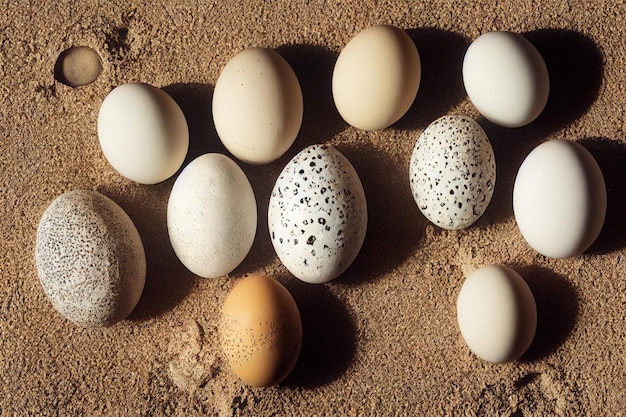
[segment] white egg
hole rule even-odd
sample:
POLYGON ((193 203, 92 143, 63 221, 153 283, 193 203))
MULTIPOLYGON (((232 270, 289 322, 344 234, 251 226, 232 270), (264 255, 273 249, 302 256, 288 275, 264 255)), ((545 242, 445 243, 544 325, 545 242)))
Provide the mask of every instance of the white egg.
POLYGON ((413 196, 421 212, 433 223, 443 228, 455 230, 468 227, 480 218, 489 204, 493 194, 496 176, 495 158, 492 147, 485 133, 478 123, 468 117, 456 115, 450 115, 439 118, 432 123, 422 132, 417 141, 410 160, 410 184, 413 196))
POLYGON ((84 327, 98 327, 109 326, 127 317, 135 308, 143 292, 146 275, 146 260, 142 241, 133 222, 120 206, 102 194, 88 190, 73 190, 58 196, 44 212, 37 230, 35 257, 39 279, 45 293, 55 309, 64 317, 74 323, 84 327))
POLYGON ((421 78, 421 62, 416 46, 406 32, 396 27, 387 25, 369 27, 357 34, 342 50, 335 64, 332 80, 332 91, 336 107, 343 119, 352 126, 367 131, 384 129, 399 120, 409 109, 416 97, 421 78))
POLYGON ((328 145, 312 145, 299 152, 285 167, 278 178, 270 196, 268 215, 268 224, 272 243, 277 254, 281 261, 293 275, 304 281, 312 283, 324 283, 336 278, 350 266, 357 256, 361 248, 365 237, 367 225, 367 208, 364 190, 357 173, 352 165, 339 151, 328 145))
POLYGON ((606 188, 602 172, 593 156, 580 144, 567 140, 551 140, 541 144, 530 153, 519 168, 513 190, 513 206, 515 218, 520 231, 527 242, 537 251, 546 256, 556 258, 566 258, 579 255, 589 248, 599 235, 605 219, 607 204, 606 188))
POLYGON ((296 75, 288 63, 274 50, 266 48, 249 48, 235 55, 222 70, 215 86, 212 105, 213 118, 218 135, 224 145, 236 158, 251 164, 265 164, 276 160, 288 150, 295 140, 300 129, 303 116, 303 98, 301 88, 296 75))
POLYGON ((464 85, 470 100, 482 115, 489 120, 504 127, 518 127, 526 125, 536 119, 543 110, 547 102, 549 93, 549 77, 546 65, 541 55, 529 40, 517 33, 496 31, 483 34, 471 43, 464 57, 462 72, 464 85))
POLYGON ((233 160, 222 154, 210 153, 198 157, 185 167, 175 182, 169 198, 167 212, 167 225, 171 244, 178 258, 191 272, 206 278, 223 276, 231 272, 244 260, 252 246, 256 232, 257 222, 257 207, 253 190, 245 174, 233 160))
POLYGON ((518 359, 530 347, 536 331, 537 321, 536 303, 532 292, 522 277, 512 269, 499 265, 490 265, 479 269, 468 276, 462 287, 457 300, 457 316, 459 328, 464 339, 471 351, 484 360, 496 363, 506 362, 518 359))
POLYGON ((118 86, 107 95, 101 106, 98 117, 98 136, 103 153, 109 162, 120 174, 133 181, 144 184, 154 184, 168 179, 180 168, 187 154, 189 143, 189 134, 188 127, 184 114, 176 102, 164 90, 142 83, 130 83, 118 86))

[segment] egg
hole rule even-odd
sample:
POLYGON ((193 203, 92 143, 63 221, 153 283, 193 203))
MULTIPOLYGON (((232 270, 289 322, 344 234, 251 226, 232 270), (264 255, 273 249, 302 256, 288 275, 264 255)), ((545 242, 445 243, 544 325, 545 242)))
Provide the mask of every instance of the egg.
POLYGON ((371 131, 384 129, 399 120, 410 108, 417 94, 421 78, 421 63, 417 48, 406 32, 396 27, 388 25, 380 25, 368 28, 357 34, 342 50, 336 62, 332 77, 332 93, 336 107, 342 118, 349 124, 359 129, 371 131))
POLYGON ((298 359, 302 344, 302 324, 298 306, 287 289, 276 280, 262 275, 251 275, 240 281, 231 291, 224 302, 219 329, 222 350, 232 370, 246 384, 257 387, 266 387, 278 384, 292 371, 298 359))
POLYGON ((484 360, 495 363, 509 362, 517 359, 523 355, 530 346, 535 335, 537 323, 537 311, 534 296, 524 279, 513 269, 500 265, 488 265, 477 270, 468 276, 461 288, 457 302, 457 319, 462 336, 471 351, 484 360))
POLYGON ((97 126, 99 140, 103 153, 110 164, 124 177, 141 184, 154 184, 164 181, 176 173, 183 163, 189 147, 189 134, 188 127, 184 114, 176 102, 163 90, 147 84, 139 83, 127 83, 114 88, 105 98, 99 110, 97 126))
POLYGON ((76 46, 67 49, 60 54, 55 65, 55 79, 71 87, 78 87, 90 84, 95 81, 103 69, 100 57, 96 51, 89 47, 85 46, 76 46))
POLYGON ((515 219, 521 233, 530 246, 543 255, 554 258, 567 258, 580 255, 592 245, 599 235, 603 226, 607 207, 606 188, 602 172, 593 156, 581 145, 573 141, 560 139, 545 142, 533 149, 520 166, 515 180, 513 192, 513 206, 515 219))
POLYGON ((198 157, 186 166, 176 180, 172 188, 167 207, 167 225, 170 241, 176 255, 185 267, 200 277, 211 278, 223 276, 231 272, 244 260, 251 248, 256 234, 257 222, 257 209, 255 196, 248 178, 239 166, 227 156, 217 153, 208 153, 198 157))
POLYGON ((111 200, 98 192, 86 190, 73 190, 58 196, 44 212, 38 226, 36 238, 35 259, 39 280, 46 295, 56 310, 69 321, 84 327, 100 327, 109 326, 127 317, 135 308, 142 294, 146 277, 146 260, 143 245, 137 229, 124 210, 111 200))
POLYGON ((329 145, 311 145, 300 152, 285 166, 277 179, 270 196, 268 212, 268 226, 273 246, 280 260, 291 273, 302 281, 313 283, 322 283, 327 282, 341 275, 353 262, 361 249, 367 229, 367 205, 364 190, 357 172, 345 156, 329 145))
POLYGON ((487 208, 493 195, 496 177, 495 159, 492 147, 484 131, 476 121, 465 116, 457 115, 448 115, 440 118, 431 123, 419 136, 410 159, 409 178, 413 196, 420 210, 429 221, 445 229, 455 230, 465 228, 471 225, 481 217, 487 208))
POLYGON ((529 124, 539 116, 547 103, 549 92, 549 77, 547 67, 542 57, 532 43, 518 33, 496 31, 483 34, 472 42, 467 50, 463 61, 462 72, 464 85, 469 99, 483 116, 494 123, 506 127, 519 127, 529 124))
POLYGON ((240 52, 231 59, 222 70, 215 85, 212 104, 213 119, 219 137, 224 145, 233 156, 247 163, 254 164, 267 164, 279 158, 290 148, 299 133, 303 116, 303 98, 301 88, 296 75, 288 63, 274 50, 266 48, 250 48, 240 52))

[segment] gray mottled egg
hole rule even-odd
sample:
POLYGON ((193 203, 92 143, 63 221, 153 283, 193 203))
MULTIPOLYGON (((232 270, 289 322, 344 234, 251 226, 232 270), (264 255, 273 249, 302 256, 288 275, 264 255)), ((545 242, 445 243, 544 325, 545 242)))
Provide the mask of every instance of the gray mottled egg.
POLYGON ((347 158, 331 146, 323 145, 312 145, 299 152, 284 168, 277 180, 270 197, 268 213, 268 225, 272 243, 277 254, 281 261, 293 275, 305 282, 314 283, 322 283, 327 282, 339 276, 350 266, 357 256, 361 248, 365 237, 367 225, 367 205, 363 187, 356 171, 347 158))
POLYGON ((492 147, 484 131, 476 121, 467 117, 458 115, 448 115, 435 120, 419 136, 410 160, 410 185, 415 200, 422 213, 433 223, 445 229, 457 230, 468 227, 480 218, 485 211, 493 194, 496 176, 495 158, 492 147))
POLYGON ((131 219, 115 202, 95 191, 77 190, 62 194, 53 201, 43 214, 37 230, 35 257, 39 278, 44 291, 55 309, 68 320, 84 327, 101 327, 111 325, 127 317, 136 306, 143 291, 146 275, 146 262, 144 250, 139 234, 131 219))

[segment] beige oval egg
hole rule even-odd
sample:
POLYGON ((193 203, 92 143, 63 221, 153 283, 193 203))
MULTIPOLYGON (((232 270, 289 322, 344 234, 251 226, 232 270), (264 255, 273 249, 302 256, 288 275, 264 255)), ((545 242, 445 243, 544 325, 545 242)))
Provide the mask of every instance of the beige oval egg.
POLYGON ((220 331, 222 349, 234 373, 246 384, 259 387, 266 387, 278 384, 291 372, 299 356, 302 344, 302 326, 300 314, 294 299, 286 288, 276 280, 262 275, 252 275, 243 279, 232 289, 224 303, 220 331))
POLYGON ((265 164, 276 160, 288 150, 295 140, 300 129, 303 116, 303 97, 298 79, 290 65, 274 50, 266 48, 251 48, 242 51, 233 57, 222 70, 215 86, 212 105, 213 118, 218 135, 223 144, 235 157, 247 163, 256 164, 265 164))
POLYGON ((409 109, 416 97, 421 78, 421 62, 416 46, 406 32, 396 27, 388 25, 379 25, 364 30, 355 36, 344 48, 338 58, 334 68, 332 82, 332 92, 337 109, 344 120, 351 125, 362 130, 371 131, 383 129, 398 121, 409 109))

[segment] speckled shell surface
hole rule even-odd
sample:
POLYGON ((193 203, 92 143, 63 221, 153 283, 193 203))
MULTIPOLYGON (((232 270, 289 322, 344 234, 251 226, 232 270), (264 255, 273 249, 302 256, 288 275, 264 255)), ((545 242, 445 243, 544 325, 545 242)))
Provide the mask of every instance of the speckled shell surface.
POLYGON ((367 207, 364 189, 356 171, 346 157, 331 146, 321 145, 311 145, 300 152, 286 165, 277 180, 270 197, 268 213, 268 223, 271 240, 275 250, 281 261, 294 276, 306 282, 315 283, 327 282, 339 276, 352 264, 361 249, 367 229, 367 207))
POLYGON ((85 327, 97 327, 108 326, 127 317, 136 306, 143 291, 146 274, 146 262, 144 250, 139 234, 130 218, 115 202, 95 191, 75 190, 63 194, 55 199, 43 214, 37 232, 35 257, 39 278, 44 291, 55 309, 68 320, 85 327))
POLYGON ((410 185, 415 200, 420 210, 428 220, 440 227, 453 230, 460 229, 470 226, 480 218, 488 206, 494 191, 496 172, 495 158, 492 147, 485 133, 475 120, 459 115, 449 115, 437 119, 426 128, 419 137, 410 160, 410 185))

